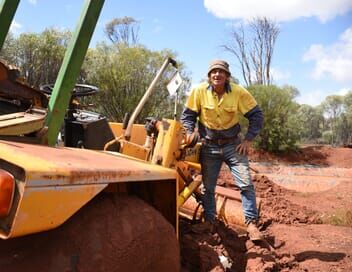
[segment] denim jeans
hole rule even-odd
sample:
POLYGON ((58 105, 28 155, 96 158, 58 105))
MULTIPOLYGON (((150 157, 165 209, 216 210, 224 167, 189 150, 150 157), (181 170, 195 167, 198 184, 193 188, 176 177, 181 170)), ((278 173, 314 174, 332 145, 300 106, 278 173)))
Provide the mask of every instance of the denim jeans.
POLYGON ((223 162, 227 164, 235 180, 235 184, 239 187, 241 194, 242 205, 245 218, 245 223, 249 223, 250 221, 258 219, 258 213, 256 205, 256 197, 254 188, 249 171, 249 164, 247 156, 239 154, 235 149, 240 142, 238 139, 238 142, 221 145, 213 144, 204 144, 201 149, 200 156, 200 160, 202 167, 202 178, 205 191, 202 200, 204 209, 205 219, 207 221, 212 221, 215 219, 216 213, 215 188, 217 183, 217 179, 223 162))

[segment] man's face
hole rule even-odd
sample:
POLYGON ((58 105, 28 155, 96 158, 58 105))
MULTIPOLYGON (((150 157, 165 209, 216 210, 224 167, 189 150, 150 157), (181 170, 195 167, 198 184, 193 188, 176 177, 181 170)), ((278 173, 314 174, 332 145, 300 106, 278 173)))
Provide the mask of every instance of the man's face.
POLYGON ((225 84, 229 76, 228 76, 227 72, 221 69, 214 69, 210 72, 210 76, 209 74, 211 84, 216 88, 220 87, 224 87, 225 84))

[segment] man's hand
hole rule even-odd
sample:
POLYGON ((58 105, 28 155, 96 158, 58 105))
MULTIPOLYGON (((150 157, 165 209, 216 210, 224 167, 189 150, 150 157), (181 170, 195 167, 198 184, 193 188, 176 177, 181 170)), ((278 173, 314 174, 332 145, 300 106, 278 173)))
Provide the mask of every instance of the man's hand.
POLYGON ((252 145, 252 142, 249 140, 245 140, 237 146, 236 149, 237 152, 242 155, 247 155, 252 145))
POLYGON ((184 143, 186 147, 192 147, 199 141, 200 137, 198 131, 195 130, 193 133, 189 134, 187 133, 185 136, 184 140, 183 141, 183 145, 184 143))

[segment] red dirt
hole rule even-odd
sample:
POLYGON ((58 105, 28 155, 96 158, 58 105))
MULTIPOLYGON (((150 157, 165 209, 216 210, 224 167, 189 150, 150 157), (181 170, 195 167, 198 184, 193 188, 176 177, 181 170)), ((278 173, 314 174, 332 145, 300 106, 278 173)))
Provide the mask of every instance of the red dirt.
MULTIPOLYGON (((230 228, 219 221, 214 233, 195 233, 192 229, 192 222, 181 218, 180 225, 181 271, 310 271, 352 271, 352 180, 345 180, 329 190, 317 193, 302 193, 289 190, 279 186, 260 173, 253 177, 257 195, 262 201, 260 225, 266 241, 254 243, 249 241, 243 230, 230 228), (226 261, 230 267, 225 269, 226 261)), ((157 212, 136 198, 112 197, 100 197, 96 198, 61 227, 51 231, 25 237, 0 242, 0 271, 131 271, 131 267, 137 268, 133 271, 178 271, 180 263, 177 252, 178 244, 173 234, 174 230, 157 212), (128 244, 122 244, 118 241, 126 241, 132 232, 140 235, 138 241, 132 241, 128 244), (126 256, 126 247, 134 256, 126 256), (120 218, 130 218, 127 223, 120 218)), ((324 146, 307 146, 286 156, 252 152, 250 156, 251 161, 292 164, 311 164, 352 169, 352 149, 344 148, 332 148, 324 146)), ((232 185, 232 178, 228 171, 223 170, 218 183, 227 186, 232 185)))
POLYGON ((287 154, 272 154, 264 152, 259 152, 255 150, 252 151, 249 156, 250 160, 254 162, 258 161, 261 162, 277 162, 289 164, 307 164, 323 166, 331 167, 350 168, 352 167, 352 163, 351 158, 352 148, 340 148, 342 147, 333 148, 329 146, 323 145, 305 145, 295 151, 292 151, 287 154))
MULTIPOLYGON (((265 242, 254 243, 248 240, 247 236, 239 229, 232 229, 219 222, 215 233, 193 233, 191 226, 192 222, 181 220, 181 241, 182 271, 342 271, 352 271, 352 180, 345 180, 331 189, 317 193, 304 193, 288 190, 274 183, 265 176, 259 173, 253 177, 257 194, 262 200, 261 217, 260 222, 262 231, 265 236, 265 242), (221 254, 223 259, 231 263, 231 268, 225 269, 220 261, 221 254)), ((329 167, 352 168, 352 149, 346 148, 333 148, 326 146, 306 146, 288 155, 276 155, 254 152, 250 154, 251 161, 290 164, 306 164, 329 167)), ((232 178, 229 172, 224 168, 220 175, 218 183, 228 187, 232 182, 232 178)))

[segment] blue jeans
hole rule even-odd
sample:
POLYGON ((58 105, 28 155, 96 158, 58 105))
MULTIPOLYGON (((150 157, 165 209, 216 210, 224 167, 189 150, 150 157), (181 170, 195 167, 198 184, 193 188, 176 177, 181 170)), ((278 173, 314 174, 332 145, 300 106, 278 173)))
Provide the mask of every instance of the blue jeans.
POLYGON ((202 200, 204 209, 205 219, 207 221, 214 221, 216 214, 215 187, 217 183, 217 179, 223 162, 227 164, 235 180, 235 184, 239 187, 241 194, 242 205, 245 218, 245 223, 249 223, 250 221, 258 219, 258 213, 256 205, 256 197, 254 188, 249 171, 249 164, 247 156, 239 154, 235 149, 240 142, 238 139, 238 142, 221 145, 207 143, 202 146, 200 154, 200 160, 202 167, 202 178, 205 191, 202 200))

